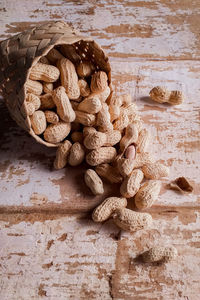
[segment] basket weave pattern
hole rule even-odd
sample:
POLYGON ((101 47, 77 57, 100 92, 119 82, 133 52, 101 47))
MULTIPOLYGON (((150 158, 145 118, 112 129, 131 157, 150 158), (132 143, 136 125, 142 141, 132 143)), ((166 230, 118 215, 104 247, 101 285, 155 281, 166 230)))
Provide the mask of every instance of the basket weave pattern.
POLYGON ((39 59, 44 56, 56 45, 63 45, 65 51, 64 55, 74 63, 76 64, 83 59, 90 60, 95 65, 96 69, 100 69, 104 71, 108 74, 109 84, 111 80, 110 66, 108 59, 101 47, 90 38, 84 37, 70 26, 64 22, 57 21, 59 22, 49 22, 16 35, 11 38, 1 42, 0 45, 0 90, 10 113, 12 117, 17 123, 21 127, 27 131, 39 142, 48 146, 56 146, 45 141, 34 133, 32 129, 29 117, 27 116, 24 104, 25 98, 25 84, 30 72, 31 67, 36 64, 39 59))

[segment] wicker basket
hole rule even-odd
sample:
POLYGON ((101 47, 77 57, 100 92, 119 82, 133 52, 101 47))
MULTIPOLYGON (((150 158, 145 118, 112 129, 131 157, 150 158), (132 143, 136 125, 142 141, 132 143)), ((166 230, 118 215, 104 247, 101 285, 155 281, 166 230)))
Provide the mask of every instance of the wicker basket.
POLYGON ((75 64, 79 63, 82 59, 86 59, 92 62, 97 70, 100 69, 107 73, 110 86, 111 80, 111 70, 108 58, 104 52, 98 44, 90 38, 82 36, 70 26, 64 22, 60 21, 56 22, 49 22, 40 26, 32 28, 1 42, 0 45, 0 90, 11 115, 18 125, 27 131, 39 142, 50 147, 55 147, 56 145, 44 141, 41 137, 36 135, 32 130, 30 120, 26 113, 24 102, 25 100, 25 84, 30 72, 31 67, 36 64, 41 57, 46 55, 54 46, 63 45, 65 51, 64 55, 75 64))

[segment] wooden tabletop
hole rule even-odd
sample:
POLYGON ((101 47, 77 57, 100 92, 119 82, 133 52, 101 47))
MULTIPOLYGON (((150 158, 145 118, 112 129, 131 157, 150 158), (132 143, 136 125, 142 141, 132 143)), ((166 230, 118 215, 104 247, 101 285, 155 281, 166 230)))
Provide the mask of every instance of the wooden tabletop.
MULTIPOLYGON (((200 141, 199 113, 200 109, 200 17, 200 3, 196 0, 123 1, 119 0, 82 1, 44 0, 31 1, 25 0, 2 1, 0 8, 0 39, 5 39, 31 26, 49 20, 64 20, 73 25, 84 35, 90 35, 103 47, 109 56, 112 68, 112 82, 115 92, 131 93, 133 100, 137 105, 146 128, 151 131, 152 139, 150 151, 157 159, 170 167, 170 177, 163 182, 160 198, 150 210, 154 220, 152 228, 132 233, 121 231, 110 220, 102 224, 96 224, 91 220, 90 212, 104 198, 92 196, 83 183, 83 175, 86 165, 76 168, 69 167, 58 171, 53 170, 52 165, 56 150, 39 144, 12 121, 2 100, 0 104, 0 220, 1 227, 0 236, 0 300, 50 299, 55 300, 75 299, 129 299, 133 300, 154 299, 172 300, 176 299, 199 300, 200 288, 200 141), (135 258, 153 245, 174 245, 179 253, 177 260, 164 264, 148 265, 140 262, 135 258), (171 89, 177 89, 183 91, 186 97, 185 102, 179 106, 170 106, 152 102, 148 96, 150 89, 157 85, 164 85, 171 89), (167 189, 167 183, 180 176, 187 176, 194 187, 193 194, 183 194, 167 189)), ((117 187, 108 185, 106 195, 116 194, 117 187)))

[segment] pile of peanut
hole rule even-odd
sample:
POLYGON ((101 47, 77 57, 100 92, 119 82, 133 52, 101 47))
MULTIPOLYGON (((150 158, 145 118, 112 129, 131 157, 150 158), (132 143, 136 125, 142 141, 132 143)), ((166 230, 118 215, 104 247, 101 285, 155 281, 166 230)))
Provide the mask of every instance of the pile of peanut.
POLYGON ((137 209, 141 210, 150 208, 158 197, 161 187, 160 179, 169 175, 169 168, 156 161, 148 151, 149 142, 151 138, 147 129, 143 127, 143 123, 138 113, 136 105, 133 103, 130 95, 112 95, 108 82, 107 74, 103 71, 96 68, 88 61, 82 61, 76 65, 54 48, 36 64, 32 67, 26 85, 26 109, 30 119, 33 131, 49 143, 58 144, 54 166, 55 170, 63 168, 68 164, 72 166, 80 165, 85 159, 89 167, 84 176, 86 184, 94 195, 100 195, 104 193, 104 187, 102 179, 111 183, 119 183, 121 197, 110 197, 106 199, 94 210, 92 217, 95 222, 102 222, 112 217, 116 225, 125 230, 133 231, 150 228, 152 221, 151 214, 131 210, 127 208, 127 199, 134 201, 137 209))

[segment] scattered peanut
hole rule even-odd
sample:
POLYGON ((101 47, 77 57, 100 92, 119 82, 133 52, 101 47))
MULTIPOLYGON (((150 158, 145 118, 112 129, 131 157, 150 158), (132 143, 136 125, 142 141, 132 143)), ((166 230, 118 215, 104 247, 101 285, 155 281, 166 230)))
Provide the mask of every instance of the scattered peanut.
POLYGON ((142 171, 138 169, 136 169, 131 173, 130 177, 126 177, 123 182, 120 188, 120 192, 123 197, 130 198, 134 196, 138 191, 140 187, 140 185, 144 177, 144 175, 142 171))
POLYGON ((168 262, 175 259, 177 257, 178 253, 176 248, 172 246, 164 247, 159 246, 155 246, 142 254, 142 258, 144 262, 152 263, 153 262, 168 262))
POLYGON ((116 209, 125 208, 127 205, 127 200, 124 198, 111 197, 107 198, 94 210, 92 214, 92 218, 94 222, 102 222, 108 219, 116 210, 116 209))
POLYGON ((57 109, 57 113, 62 120, 66 122, 72 122, 75 120, 76 116, 74 111, 72 107, 68 97, 63 86, 61 86, 54 90, 52 94, 54 103, 56 104, 57 109))
POLYGON ((147 164, 143 165, 142 170, 144 174, 144 176, 148 179, 160 179, 161 177, 165 177, 169 176, 169 168, 160 163, 145 163, 147 164))
POLYGON ((103 164, 96 166, 95 170, 99 176, 104 178, 108 181, 112 183, 117 183, 122 182, 123 178, 119 173, 119 171, 114 167, 108 164, 103 164))
POLYGON ((36 65, 31 68, 30 74, 29 78, 32 80, 38 80, 48 82, 53 82, 57 81, 60 75, 60 73, 59 69, 54 66, 41 63, 38 62, 36 65))
POLYGON ((44 133, 44 138, 47 142, 56 144, 64 140, 68 135, 70 131, 71 127, 70 123, 66 123, 61 121, 59 123, 55 124, 50 124, 46 129, 44 133))
POLYGON ((95 97, 90 97, 86 98, 79 104, 77 109, 84 112, 88 113, 95 114, 99 112, 101 110, 102 106, 101 102, 97 96, 93 96, 95 97))
POLYGON ((181 104, 184 100, 184 96, 182 92, 180 91, 171 91, 170 97, 169 98, 168 103, 172 105, 177 105, 181 104))
POLYGON ((70 150, 70 149, 72 145, 70 141, 66 140, 57 148, 56 157, 54 163, 54 168, 57 169, 61 169, 65 167, 67 163, 68 158, 70 150))
POLYGON ((75 166, 80 165, 83 161, 85 156, 85 152, 83 147, 79 142, 75 142, 77 143, 74 143, 70 149, 70 152, 68 162, 71 166, 75 166))
POLYGON ((106 163, 110 163, 111 162, 115 159, 117 152, 115 148, 113 147, 100 147, 100 148, 93 150, 89 153, 87 154, 86 159, 87 163, 92 166, 96 166, 100 164, 106 163))
POLYGON ((150 91, 150 95, 151 99, 157 102, 162 103, 168 103, 172 105, 177 105, 181 104, 184 100, 184 96, 182 92, 180 91, 172 91, 170 92, 166 87, 158 86, 156 87, 155 87, 150 91))
POLYGON ((161 187, 161 183, 158 181, 152 181, 154 180, 146 182, 141 188, 140 188, 135 197, 135 204, 138 209, 145 209, 151 207, 154 202, 156 201, 160 191, 161 187))
POLYGON ((94 195, 100 195, 104 193, 103 183, 102 181, 95 171, 91 169, 88 169, 85 173, 84 177, 86 185, 88 186, 94 195))

